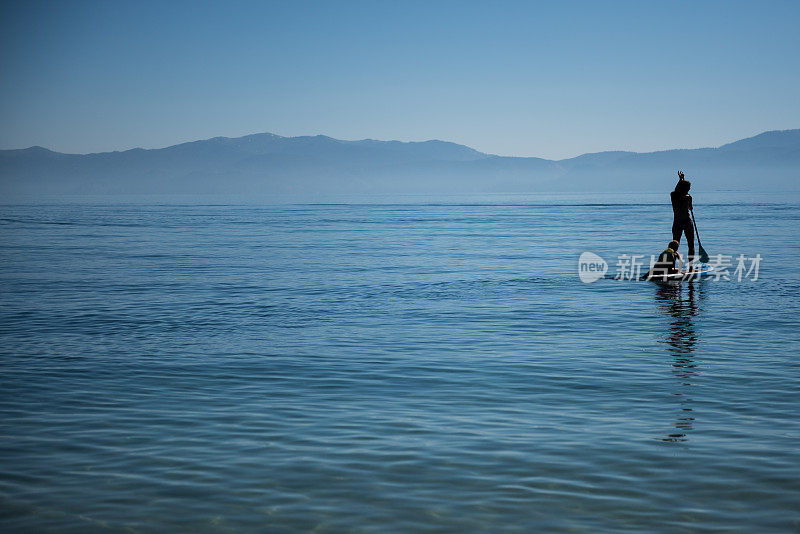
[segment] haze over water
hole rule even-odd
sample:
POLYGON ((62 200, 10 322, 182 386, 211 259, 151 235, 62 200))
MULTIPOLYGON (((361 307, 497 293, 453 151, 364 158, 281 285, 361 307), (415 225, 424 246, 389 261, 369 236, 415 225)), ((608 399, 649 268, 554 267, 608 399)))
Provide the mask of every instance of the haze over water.
POLYGON ((4 531, 84 532, 101 530, 222 532, 545 531, 787 531, 800 529, 799 310, 800 198, 714 193, 694 193, 701 240, 710 254, 763 256, 758 280, 685 283, 675 286, 607 279, 584 285, 577 277, 577 258, 583 250, 597 252, 614 266, 617 254, 658 254, 670 239, 671 212, 667 195, 559 195, 337 200, 333 203, 281 203, 203 198, 19 200, 0 205, 0 523, 4 531))

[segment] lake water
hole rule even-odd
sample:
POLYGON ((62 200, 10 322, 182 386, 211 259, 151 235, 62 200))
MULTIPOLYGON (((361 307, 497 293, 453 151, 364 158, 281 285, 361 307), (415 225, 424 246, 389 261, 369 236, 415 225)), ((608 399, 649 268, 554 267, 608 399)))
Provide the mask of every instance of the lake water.
POLYGON ((671 238, 668 195, 563 195, 380 199, 308 204, 212 199, 66 199, 34 202, 6 200, 0 211, 0 524, 2 531, 371 532, 466 531, 797 531, 800 527, 800 267, 800 197, 696 193, 695 210, 704 248, 711 254, 762 256, 757 280, 707 281, 669 285, 611 279, 619 254, 658 254, 671 238), (596 252, 611 264, 608 276, 589 285, 579 281, 576 261, 583 251, 596 252))

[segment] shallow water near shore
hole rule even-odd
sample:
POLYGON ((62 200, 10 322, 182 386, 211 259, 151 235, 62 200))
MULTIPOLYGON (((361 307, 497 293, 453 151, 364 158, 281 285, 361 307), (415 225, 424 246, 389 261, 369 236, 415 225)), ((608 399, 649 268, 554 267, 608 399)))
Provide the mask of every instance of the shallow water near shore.
POLYGON ((86 198, 5 201, 0 210, 0 525, 4 531, 352 532, 422 531, 790 531, 800 529, 800 362, 800 268, 800 197, 697 192, 695 211, 703 245, 710 254, 762 256, 757 280, 705 281, 669 285, 604 278, 587 285, 578 280, 578 255, 591 250, 615 268, 619 254, 658 254, 672 237, 668 195, 553 195, 341 200, 311 203, 209 198, 86 198))

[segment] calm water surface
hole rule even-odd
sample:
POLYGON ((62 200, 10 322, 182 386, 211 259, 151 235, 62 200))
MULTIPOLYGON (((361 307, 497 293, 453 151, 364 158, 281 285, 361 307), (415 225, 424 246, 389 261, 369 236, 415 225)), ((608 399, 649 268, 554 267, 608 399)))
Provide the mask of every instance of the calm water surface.
POLYGON ((0 210, 0 525, 3 531, 372 532, 450 531, 795 531, 800 529, 800 304, 800 202, 796 196, 779 198, 697 193, 694 200, 703 244, 710 254, 763 255, 758 281, 685 283, 673 286, 608 279, 585 285, 577 277, 577 255, 590 249, 615 264, 619 253, 655 254, 670 240, 671 211, 665 196, 541 196, 321 204, 111 199, 5 203, 0 210))

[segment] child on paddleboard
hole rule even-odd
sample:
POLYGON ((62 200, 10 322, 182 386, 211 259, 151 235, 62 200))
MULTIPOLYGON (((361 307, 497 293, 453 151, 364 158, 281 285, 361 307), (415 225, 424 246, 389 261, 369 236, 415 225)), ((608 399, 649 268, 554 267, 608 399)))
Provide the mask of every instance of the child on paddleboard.
MULTIPOLYGON (((685 179, 684 172, 678 171, 679 180, 670 196, 674 217, 672 228, 672 234, 673 240, 679 244, 682 234, 685 234, 688 247, 688 263, 692 263, 695 259, 694 236, 694 230, 690 212, 692 209, 692 197, 688 193, 691 187, 691 183, 685 179)), ((679 248, 676 245, 675 250, 679 248)))
POLYGON ((655 277, 663 276, 680 272, 676 265, 676 260, 684 260, 678 251, 679 245, 678 241, 674 240, 668 243, 668 247, 661 253, 651 269, 644 277, 648 279, 655 277))

